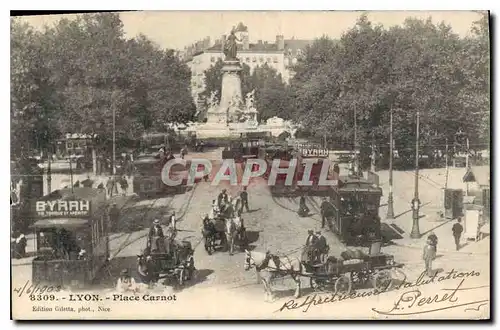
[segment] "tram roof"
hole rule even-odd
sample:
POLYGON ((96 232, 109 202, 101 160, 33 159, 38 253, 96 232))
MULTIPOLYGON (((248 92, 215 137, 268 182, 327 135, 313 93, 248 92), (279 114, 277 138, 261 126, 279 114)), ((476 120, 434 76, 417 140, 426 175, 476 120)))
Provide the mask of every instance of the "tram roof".
POLYGON ((376 186, 372 183, 362 178, 347 176, 340 176, 340 190, 344 192, 365 192, 378 193, 382 194, 382 189, 376 186))
POLYGON ((53 227, 62 228, 71 228, 80 227, 89 223, 89 219, 71 218, 55 218, 51 219, 41 219, 36 221, 32 226, 39 229, 42 228, 55 228, 53 227))
POLYGON ((98 189, 94 188, 86 187, 74 187, 73 189, 67 188, 56 190, 47 195, 38 198, 38 200, 44 201, 58 199, 68 199, 73 198, 85 200, 90 200, 99 199, 104 193, 98 189))

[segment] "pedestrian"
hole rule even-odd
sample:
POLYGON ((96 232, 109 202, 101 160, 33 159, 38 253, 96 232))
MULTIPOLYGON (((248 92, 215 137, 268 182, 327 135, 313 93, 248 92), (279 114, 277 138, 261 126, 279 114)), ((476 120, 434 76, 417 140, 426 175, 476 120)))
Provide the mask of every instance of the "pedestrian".
POLYGON ((248 197, 247 187, 245 185, 243 188, 243 191, 240 192, 240 198, 241 204, 240 208, 241 212, 240 214, 242 213, 244 208, 246 208, 246 211, 249 212, 248 197))
POLYGON ((80 187, 80 181, 78 181, 80 180, 76 181, 76 183, 74 183, 73 187, 77 187, 76 188, 80 187))
POLYGON ((117 203, 113 203, 109 211, 109 221, 111 229, 112 230, 114 230, 119 222, 120 215, 120 211, 117 207, 117 203))
POLYGON ((429 238, 428 238, 423 250, 423 258, 425 265, 425 271, 427 275, 427 276, 431 277, 433 276, 432 271, 432 262, 436 257, 436 249, 431 239, 429 238))
POLYGON ((128 182, 125 176, 122 176, 121 181, 120 179, 120 184, 122 191, 123 196, 125 196, 127 195, 128 187, 128 182))
POLYGON ((129 275, 128 269, 125 269, 121 271, 119 279, 117 280, 116 291, 123 293, 128 292, 136 292, 137 290, 137 286, 135 281, 134 278, 129 275))
POLYGON ((435 247, 433 248, 437 251, 438 238, 434 232, 432 230, 430 234, 429 234, 428 238, 431 242, 431 244, 435 247))
POLYGON ((455 240, 456 248, 457 252, 460 248, 460 241, 461 235, 463 231, 463 227, 461 224, 461 218, 460 216, 457 220, 457 222, 453 225, 452 230, 453 235, 455 240))
POLYGON ((112 197, 115 189, 115 180, 110 176, 107 181, 106 184, 106 188, 109 199, 110 198, 112 197))
POLYGON ((338 164, 336 163, 335 162, 333 169, 334 172, 337 173, 338 176, 340 173, 340 169, 338 164))
POLYGON ((322 224, 321 228, 324 228, 326 223, 326 219, 328 207, 328 202, 326 197, 324 197, 320 206, 321 215, 322 219, 322 224))
POLYGON ((176 230, 176 218, 175 211, 173 211, 169 218, 169 223, 171 227, 175 230, 176 230))
POLYGON ((92 188, 93 182, 88 174, 87 177, 85 180, 81 182, 83 186, 88 188, 92 188))
POLYGON ((305 195, 303 195, 300 197, 299 204, 299 213, 305 214, 305 215, 309 214, 310 211, 306 204, 306 200, 305 195))

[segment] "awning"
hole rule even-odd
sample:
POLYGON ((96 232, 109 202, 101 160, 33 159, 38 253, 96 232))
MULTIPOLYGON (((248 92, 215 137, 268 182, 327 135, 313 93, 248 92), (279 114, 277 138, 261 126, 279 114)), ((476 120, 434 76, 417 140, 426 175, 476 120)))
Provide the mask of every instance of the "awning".
POLYGON ((76 218, 55 218, 53 219, 43 219, 39 220, 34 223, 33 227, 38 228, 46 228, 61 227, 65 228, 72 227, 77 227, 85 225, 89 223, 89 220, 76 218))

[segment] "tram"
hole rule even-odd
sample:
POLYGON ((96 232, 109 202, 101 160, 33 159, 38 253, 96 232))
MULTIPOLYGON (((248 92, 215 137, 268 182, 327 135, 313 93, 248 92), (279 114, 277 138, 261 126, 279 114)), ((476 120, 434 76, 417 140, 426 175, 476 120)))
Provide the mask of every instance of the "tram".
POLYGON ((329 206, 327 210, 327 218, 334 232, 342 242, 346 244, 361 245, 368 242, 381 239, 381 222, 378 214, 382 193, 382 189, 365 179, 360 177, 352 176, 340 176, 338 182, 337 186, 330 187, 329 196, 329 206))
POLYGON ((36 200, 33 206, 33 215, 36 221, 33 226, 36 239, 36 256, 32 262, 32 279, 34 283, 44 283, 73 288, 82 288, 91 283, 107 263, 109 259, 109 224, 107 220, 107 208, 105 192, 99 189, 87 188, 71 188, 54 191, 50 194, 36 200))
POLYGON ((332 172, 330 167, 332 167, 328 159, 328 150, 311 147, 304 148, 293 146, 275 144, 262 148, 259 152, 259 158, 266 160, 267 164, 267 170, 264 176, 268 180, 271 171, 272 165, 275 160, 280 160, 279 168, 288 168, 292 159, 297 159, 297 165, 291 186, 286 184, 287 174, 278 174, 276 180, 275 184, 270 186, 271 194, 283 196, 297 196, 305 194, 309 196, 328 196, 330 188, 330 186, 318 184, 324 167, 329 166, 323 171, 326 171, 326 180, 334 180, 338 179, 336 173, 332 172), (302 162, 306 159, 312 159, 316 161, 312 166, 308 181, 312 181, 312 185, 303 185, 299 184, 306 173, 306 165, 302 162))

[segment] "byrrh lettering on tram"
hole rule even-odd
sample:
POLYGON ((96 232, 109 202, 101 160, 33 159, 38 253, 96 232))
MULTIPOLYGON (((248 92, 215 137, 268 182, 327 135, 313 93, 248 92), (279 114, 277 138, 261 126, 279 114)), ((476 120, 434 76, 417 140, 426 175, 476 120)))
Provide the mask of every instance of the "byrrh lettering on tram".
POLYGON ((42 197, 33 204, 33 228, 36 239, 36 255, 32 262, 33 282, 54 285, 69 288, 81 288, 90 284, 109 259, 109 239, 106 197, 104 192, 97 189, 75 187, 71 189, 62 189, 42 197))

